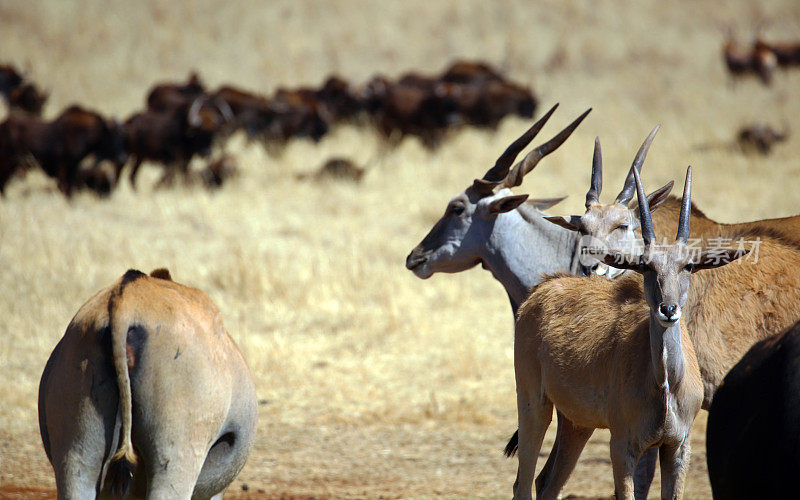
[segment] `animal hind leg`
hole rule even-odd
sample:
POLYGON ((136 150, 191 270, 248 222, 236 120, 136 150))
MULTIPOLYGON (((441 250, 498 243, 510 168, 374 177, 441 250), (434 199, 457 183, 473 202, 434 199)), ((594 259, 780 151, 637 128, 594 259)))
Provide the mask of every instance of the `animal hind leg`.
POLYGON ((136 189, 135 183, 135 179, 139 169, 142 163, 142 159, 140 157, 136 157, 130 171, 129 175, 129 179, 132 189, 136 189))
POLYGON ((531 498, 533 482, 537 459, 541 448, 543 439, 552 418, 553 405, 542 393, 530 395, 523 389, 518 388, 517 404, 518 408, 519 432, 519 446, 518 453, 519 463, 517 477, 517 483, 514 493, 514 499, 527 499, 531 498))
POLYGON ((658 448, 649 448, 644 453, 637 463, 634 475, 634 495, 636 500, 646 500, 653 479, 658 458, 658 448))
POLYGON ((594 429, 576 425, 568 419, 559 413, 560 440, 551 452, 550 457, 555 456, 550 473, 540 482, 542 475, 537 480, 537 498, 546 499, 556 499, 573 470, 586 443, 593 433, 594 429))
MULTIPOLYGON (((550 480, 550 476, 552 472, 553 464, 558 452, 559 445, 562 439, 563 429, 563 422, 564 417, 562 413, 557 410, 557 431, 553 446, 548 456, 548 459, 534 482, 537 493, 541 491, 550 480)), ((518 481, 518 477, 515 483, 515 488, 518 481)))

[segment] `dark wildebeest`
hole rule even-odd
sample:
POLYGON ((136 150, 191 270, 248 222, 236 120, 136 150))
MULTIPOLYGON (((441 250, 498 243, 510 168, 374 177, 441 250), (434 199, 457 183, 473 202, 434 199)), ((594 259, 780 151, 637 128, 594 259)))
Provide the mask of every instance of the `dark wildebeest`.
POLYGON ((12 65, 0 65, 0 94, 7 97, 10 92, 23 83, 23 77, 12 65))
POLYGON ((14 111, 19 110, 39 116, 43 106, 48 97, 46 93, 37 88, 35 84, 29 81, 13 67, 9 65, 0 65, 0 93, 6 101, 10 111, 14 111))
POLYGON ((452 83, 467 84, 483 84, 490 81, 507 81, 497 70, 487 63, 482 62, 462 61, 457 61, 450 66, 440 77, 440 81, 452 83))
POLYGON ((347 120, 355 117, 361 110, 361 104, 355 91, 347 82, 340 78, 335 76, 331 76, 325 81, 320 89, 316 91, 316 96, 331 118, 335 121, 347 120))
POLYGON ((11 115, 0 126, 0 193, 19 165, 31 155, 47 174, 57 180, 59 190, 69 197, 77 186, 81 161, 92 155, 97 163, 106 160, 111 161, 118 170, 127 159, 120 127, 114 120, 106 119, 96 112, 74 105, 65 109, 57 118, 50 122, 43 121, 36 117, 28 115, 11 115))
POLYGON ((735 77, 740 77, 749 74, 756 74, 766 84, 770 84, 775 70, 777 67, 777 60, 775 54, 770 50, 763 46, 756 46, 749 50, 742 49, 729 37, 725 42, 723 48, 723 53, 726 66, 731 75, 735 77))
POLYGON ((299 180, 304 180, 309 179, 319 181, 332 179, 333 180, 343 180, 347 181, 360 182, 366 172, 365 168, 358 166, 351 159, 340 157, 335 157, 327 160, 316 171, 304 173, 296 174, 295 178, 299 180))
POLYGON ((279 88, 269 102, 270 107, 274 113, 274 119, 268 130, 269 138, 285 141, 295 137, 308 137, 315 141, 319 141, 328 131, 333 119, 328 110, 321 102, 317 95, 316 90, 307 88, 291 89, 279 88))
POLYGON ((758 50, 763 50, 771 52, 774 54, 778 65, 782 67, 795 65, 796 66, 800 66, 800 42, 785 42, 775 43, 767 42, 762 39, 757 39, 754 46, 758 50))
POLYGON ((236 175, 238 170, 237 164, 235 158, 224 153, 222 156, 208 163, 204 169, 200 171, 199 176, 205 186, 209 188, 220 188, 226 180, 236 175))
POLYGON ((798 491, 798 465, 800 461, 800 321, 783 333, 756 343, 728 373, 714 395, 707 422, 707 462, 714 499, 790 498, 798 491))
POLYGON ((764 155, 768 155, 771 151, 772 146, 776 143, 785 141, 789 136, 789 130, 786 126, 783 131, 779 132, 769 125, 765 124, 752 124, 741 128, 737 135, 737 141, 742 150, 746 152, 754 150, 764 155))
POLYGON ((270 102, 265 98, 259 95, 230 86, 223 86, 210 95, 215 102, 225 102, 232 113, 232 127, 244 130, 250 139, 265 134, 274 120, 275 113, 270 106, 270 102))
POLYGON ((196 99, 205 93, 205 88, 197 73, 192 71, 186 83, 164 83, 156 85, 149 91, 146 100, 148 110, 161 111, 168 111, 176 107, 185 105, 189 105, 196 99))
POLYGON ((24 83, 14 89, 9 93, 7 99, 9 110, 20 110, 37 116, 41 115, 42 109, 48 97, 47 93, 40 90, 32 83, 24 83))
POLYGON ((190 161, 194 155, 208 156, 215 138, 228 123, 224 113, 212 103, 210 96, 198 97, 190 104, 184 104, 165 111, 145 111, 136 113, 127 119, 123 125, 126 145, 134 163, 129 174, 131 184, 135 189, 135 178, 143 161, 161 162, 167 170, 159 183, 161 187, 173 181, 176 169, 186 178, 190 161))
POLYGON ((413 73, 409 73, 402 76, 396 83, 378 77, 368 84, 367 93, 369 102, 366 109, 373 109, 379 130, 389 138, 395 133, 418 136, 426 146, 433 147, 438 144, 457 110, 455 101, 442 92, 437 92, 438 80, 413 73))

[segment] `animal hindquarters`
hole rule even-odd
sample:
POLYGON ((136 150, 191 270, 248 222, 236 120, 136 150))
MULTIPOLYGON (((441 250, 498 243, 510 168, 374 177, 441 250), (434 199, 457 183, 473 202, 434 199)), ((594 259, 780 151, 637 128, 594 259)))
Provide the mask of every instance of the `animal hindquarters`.
POLYGON ((110 346, 99 342, 103 332, 90 332, 77 342, 79 333, 71 326, 49 358, 41 378, 38 404, 40 430, 45 450, 53 466, 59 499, 75 499, 94 498, 101 488, 104 462, 116 449, 118 441, 117 409, 118 393, 113 367, 109 364, 110 346))

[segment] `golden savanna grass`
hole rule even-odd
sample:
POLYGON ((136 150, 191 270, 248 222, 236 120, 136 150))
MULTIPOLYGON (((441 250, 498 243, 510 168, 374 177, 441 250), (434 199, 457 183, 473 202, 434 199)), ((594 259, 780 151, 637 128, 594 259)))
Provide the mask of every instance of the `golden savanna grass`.
MULTIPOLYGON (((38 380, 48 355, 82 302, 130 268, 168 267, 176 280, 203 290, 221 307, 227 327, 249 360, 261 400, 258 439, 250 460, 230 492, 241 492, 241 482, 267 494, 348 497, 508 497, 517 465, 499 453, 516 426, 510 309, 501 286, 481 269, 420 281, 402 267, 405 256, 441 214, 448 199, 482 173, 530 122, 510 117, 496 131, 456 130, 435 153, 411 138, 390 149, 367 127, 342 126, 316 145, 301 139, 272 155, 236 136, 227 148, 240 162, 241 174, 217 193, 193 186, 153 191, 160 169, 147 166, 135 193, 126 180, 108 201, 84 193, 67 202, 38 171, 12 183, 0 205, 0 369, 0 485, 53 488, 52 473, 41 446, 36 414, 38 380), (370 168, 362 184, 300 182, 293 177, 335 155, 348 156, 370 168)), ((615 196, 638 144, 656 123, 663 124, 645 166, 644 181, 651 189, 681 177, 688 163, 694 166, 693 200, 714 219, 732 221, 790 215, 800 211, 800 136, 796 133, 768 157, 745 156, 729 144, 740 124, 757 120, 800 129, 800 71, 779 72, 771 89, 751 79, 733 85, 723 68, 720 48, 726 27, 734 27, 745 42, 757 25, 775 40, 796 37, 800 23, 800 4, 794 1, 756 2, 426 1, 384 2, 92 2, 0 2, 0 59, 28 67, 31 77, 51 91, 47 116, 76 101, 121 118, 142 107, 146 91, 155 81, 182 79, 195 68, 212 88, 226 82, 268 94, 280 86, 317 85, 333 71, 357 83, 379 72, 394 77, 407 70, 437 72, 456 58, 483 58, 501 67, 514 79, 532 85, 544 108, 559 100, 561 107, 541 136, 548 136, 590 106, 595 110, 562 149, 543 162, 518 190, 540 196, 571 195, 553 214, 581 213, 595 134, 601 136, 606 162, 605 198, 615 196)), ((605 433, 598 432, 588 446, 564 493, 606 495, 614 491, 605 433)), ((688 498, 710 497, 704 458, 704 412, 695 425, 688 498)), ((552 428, 543 451, 548 452, 555 432, 552 428)))

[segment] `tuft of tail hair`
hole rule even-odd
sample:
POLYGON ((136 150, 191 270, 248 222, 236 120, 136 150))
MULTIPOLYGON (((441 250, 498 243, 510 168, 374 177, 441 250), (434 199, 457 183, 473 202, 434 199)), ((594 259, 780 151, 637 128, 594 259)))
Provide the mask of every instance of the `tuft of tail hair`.
POLYGON ((112 495, 117 498, 124 498, 129 495, 133 481, 133 476, 136 469, 137 457, 131 449, 128 453, 122 447, 112 458, 109 464, 105 482, 112 495))
POLYGON ((518 447, 518 429, 512 436, 506 446, 504 450, 504 454, 507 458, 511 458, 517 453, 518 447))

